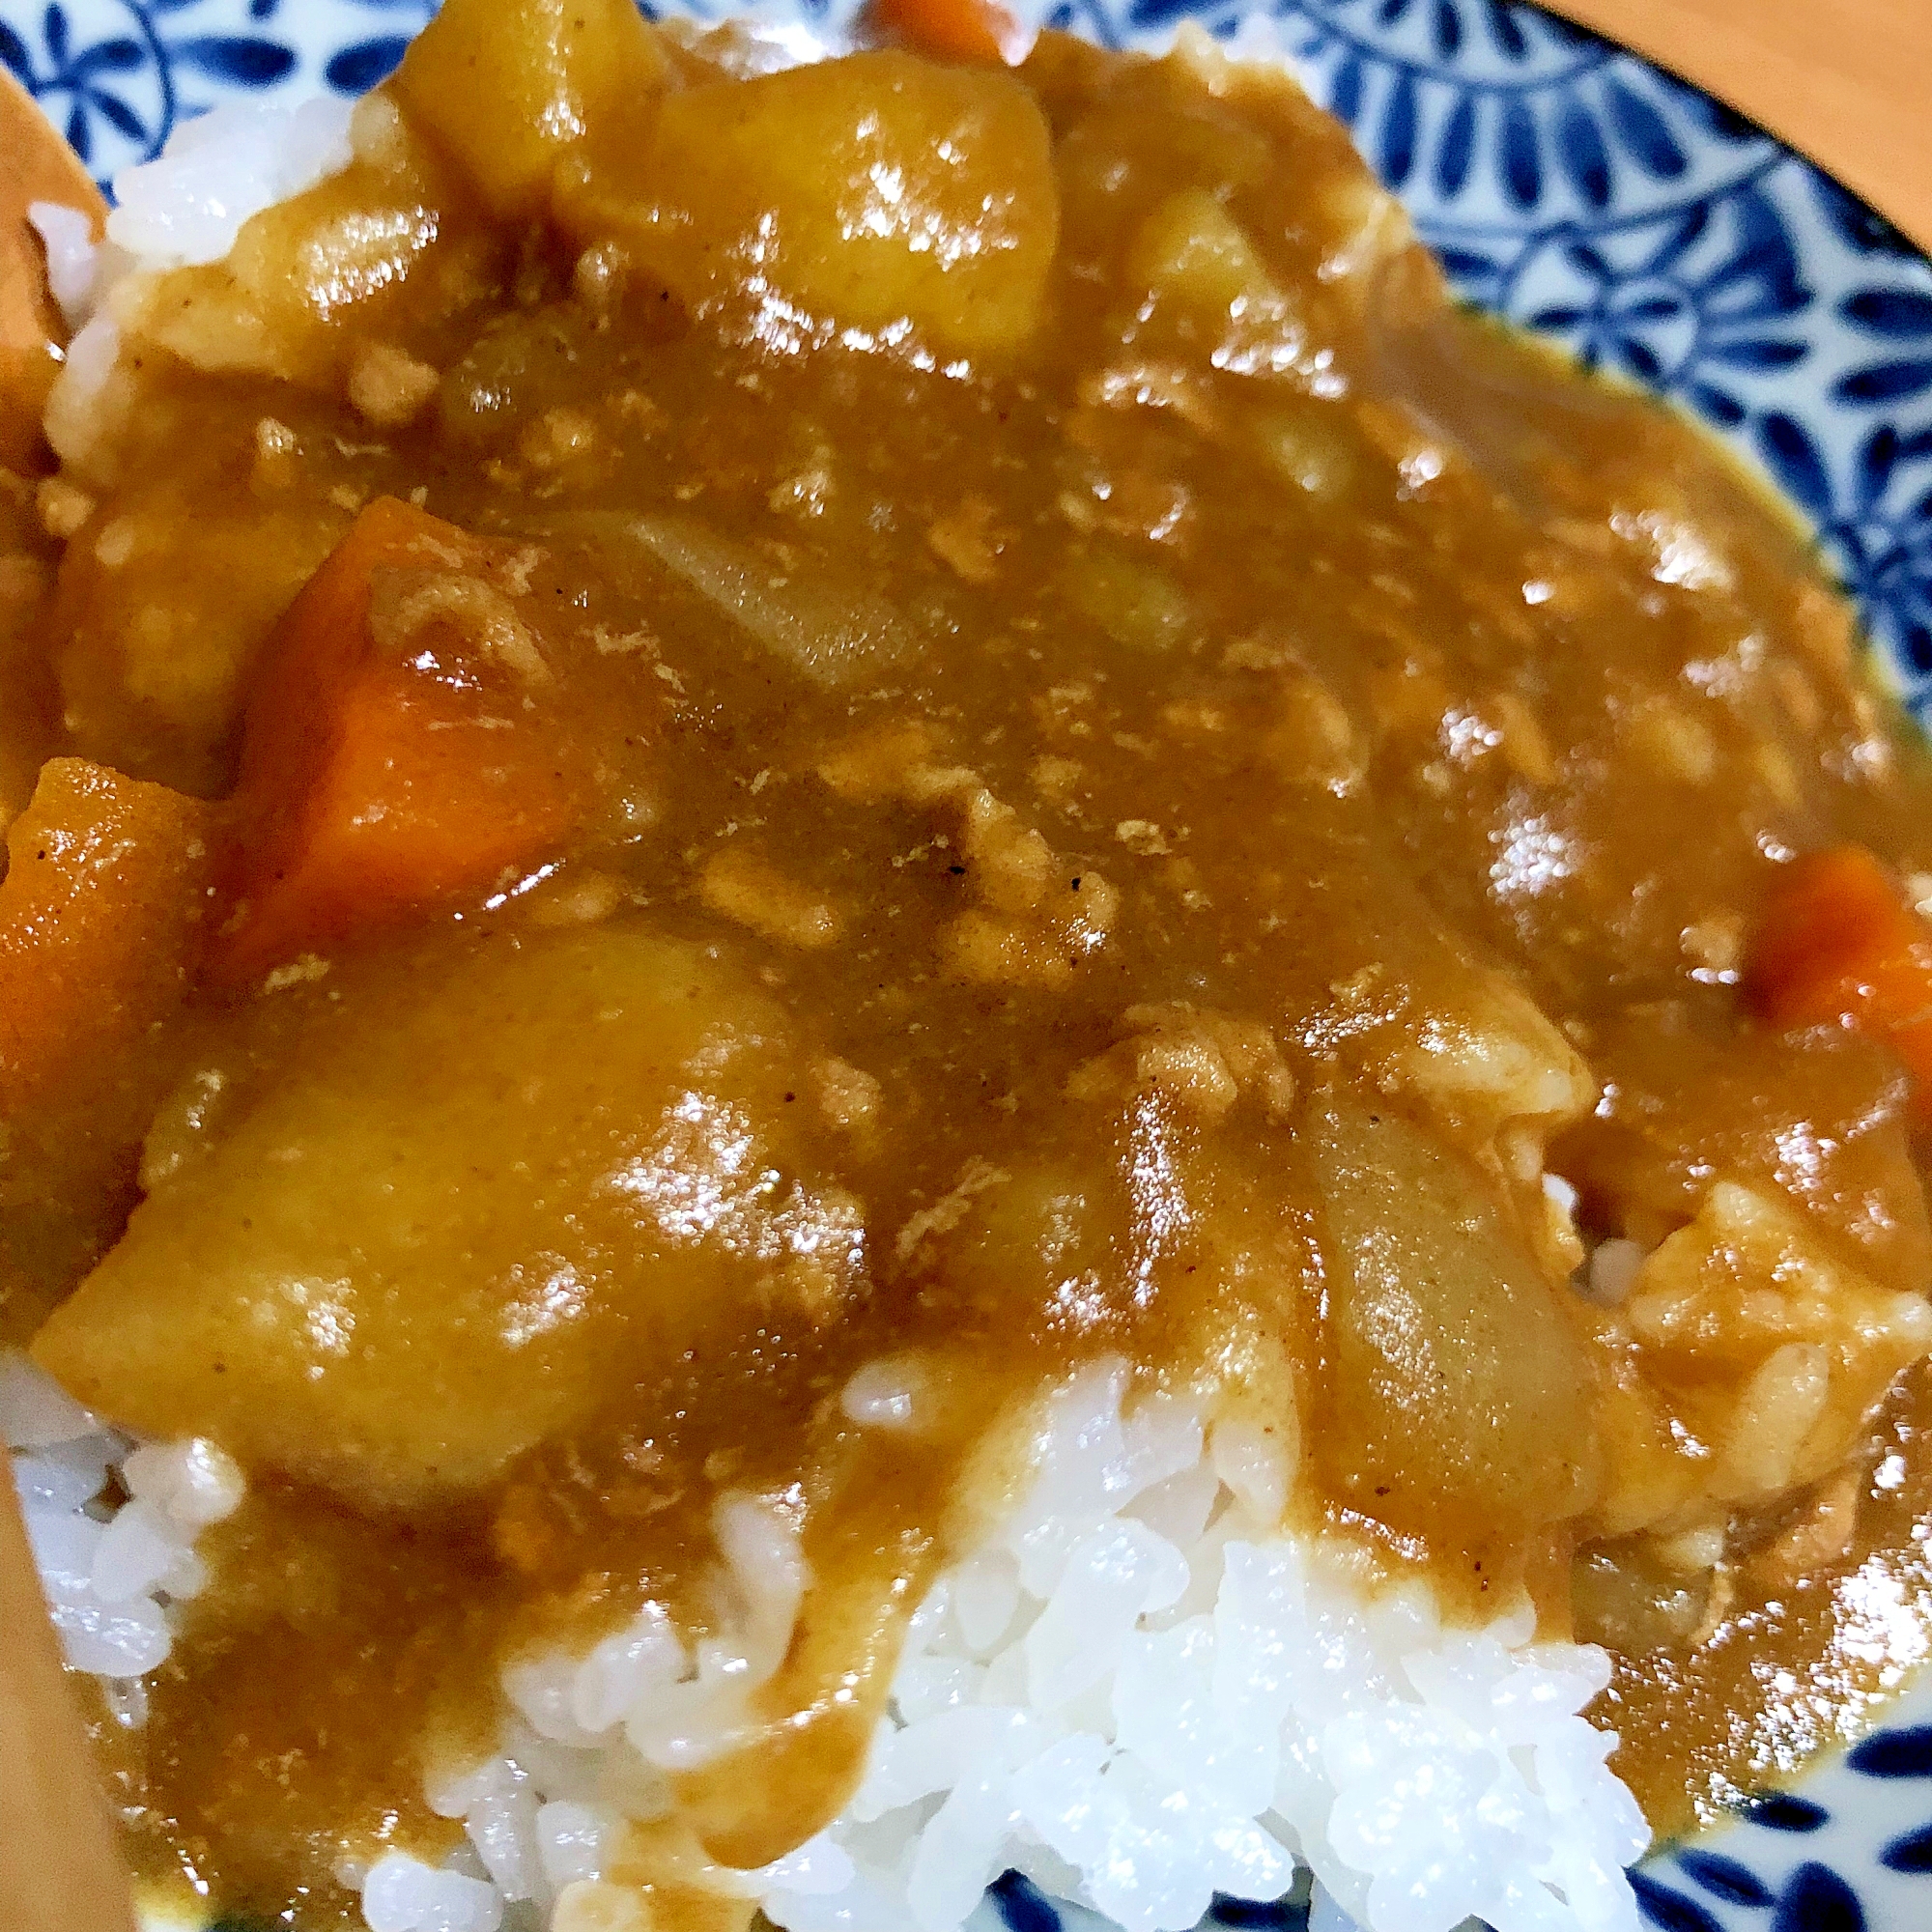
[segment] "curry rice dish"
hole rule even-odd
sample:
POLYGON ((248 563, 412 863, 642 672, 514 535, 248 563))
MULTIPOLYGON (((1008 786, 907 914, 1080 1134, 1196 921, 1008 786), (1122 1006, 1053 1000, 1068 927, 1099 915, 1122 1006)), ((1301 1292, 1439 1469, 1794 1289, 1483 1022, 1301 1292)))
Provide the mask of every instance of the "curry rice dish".
POLYGON ((799 67, 741 33, 679 38, 614 0, 452 0, 368 100, 199 124, 124 184, 101 249, 61 210, 39 213, 78 331, 46 404, 54 473, 6 476, 0 781, 10 862, 0 892, 0 1404, 57 1623, 94 1691, 99 1754, 156 1908, 373 1932, 735 1932, 758 1910, 794 1932, 951 1932, 1009 1867, 1139 1932, 1190 1925, 1214 1893, 1306 1896, 1378 1932, 1606 1932, 1635 1923, 1624 1864, 1855 1732, 1926 1647, 1932 1250, 1920 1168, 1932 1061, 1932 782, 1798 536, 1690 427, 1456 311, 1398 211, 1290 81, 1195 43, 1157 63, 1046 37, 1009 68, 992 17, 920 0, 853 55, 799 67))

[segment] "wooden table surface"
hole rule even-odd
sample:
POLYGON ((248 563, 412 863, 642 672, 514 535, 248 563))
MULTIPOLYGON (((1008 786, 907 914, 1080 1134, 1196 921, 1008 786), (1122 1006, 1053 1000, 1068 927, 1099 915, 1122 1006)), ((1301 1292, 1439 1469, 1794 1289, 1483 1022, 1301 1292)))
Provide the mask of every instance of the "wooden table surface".
POLYGON ((1932 249, 1932 0, 1544 0, 1551 9, 1646 54, 1757 120, 1834 174, 1927 249, 1932 249))

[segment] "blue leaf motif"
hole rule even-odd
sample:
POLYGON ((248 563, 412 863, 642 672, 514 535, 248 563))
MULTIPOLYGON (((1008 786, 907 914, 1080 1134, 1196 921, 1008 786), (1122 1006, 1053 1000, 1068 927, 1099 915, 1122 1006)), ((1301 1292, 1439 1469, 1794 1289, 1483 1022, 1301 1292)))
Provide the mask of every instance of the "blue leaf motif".
POLYGON ((1438 193, 1448 200, 1461 192, 1467 180, 1474 148, 1476 124, 1476 105, 1474 96, 1463 94, 1459 96, 1445 124, 1436 147, 1435 164, 1435 182, 1438 193))
POLYGON ((1833 394, 1847 403, 1863 404, 1891 402, 1917 395, 1932 386, 1932 359, 1912 359, 1903 361, 1869 365, 1847 373, 1834 384, 1833 394))
POLYGON ((1705 1908, 1683 1893, 1664 1886, 1641 1871, 1632 1871, 1630 1880, 1643 1917, 1663 1932, 1724 1932, 1720 1922, 1705 1908))
POLYGON ((75 81, 86 79, 99 72, 125 72, 138 70, 143 64, 143 50, 133 42, 124 38, 100 43, 85 51, 69 70, 70 77, 75 81))
POLYGON ((1306 1923, 1306 1908, 1292 1904, 1287 1898, 1261 1903, 1217 1894, 1209 1910, 1209 1918, 1216 1923, 1254 1932, 1298 1932, 1306 1923))
POLYGON ((1671 98, 1674 104, 1695 122, 1699 128, 1728 142, 1765 139, 1764 130, 1743 115, 1665 70, 1658 70, 1657 79, 1671 98))
POLYGON ((1688 160, 1658 110, 1614 73, 1606 79, 1605 89, 1614 130, 1638 166, 1656 179, 1676 179, 1688 169, 1688 160))
POLYGON ((43 16, 43 34, 49 57, 56 69, 65 69, 70 58, 67 20, 64 11, 57 5, 49 5, 43 16))
POLYGON ((1572 97, 1564 100, 1559 111, 1556 132, 1556 150, 1573 184, 1588 205, 1599 210, 1607 206, 1611 198, 1612 183, 1609 157, 1595 117, 1572 97))
POLYGON ((1485 14, 1491 37, 1500 52, 1513 61, 1521 61, 1529 51, 1527 41, 1512 8, 1503 0, 1485 0, 1485 14))
POLYGON ((1809 295, 1799 280, 1797 258, 1791 239, 1777 211, 1760 194, 1752 190, 1737 196, 1732 209, 1740 239, 1736 251, 1708 278, 1711 290, 1723 292, 1725 311, 1735 321, 1796 313, 1809 302, 1809 295))
POLYGON ((344 95, 359 96, 381 83, 397 68, 408 48, 409 41, 403 36, 386 36, 360 42, 338 50, 327 63, 324 75, 329 86, 344 95))
POLYGON ((84 163, 92 159, 92 136, 86 114, 77 102, 71 109, 65 128, 66 138, 79 159, 84 163))
POLYGON ((1775 1792, 1760 1795, 1748 1801, 1742 1811, 1746 1821, 1762 1828, 1789 1833, 1808 1833, 1816 1832, 1831 1821, 1829 1810, 1814 1802, 1786 1793, 1775 1792))
POLYGON ((1593 244, 1579 239, 1571 241, 1564 251, 1569 265, 1576 271, 1597 281, 1607 282, 1615 279, 1614 271, 1605 258, 1593 244))
POLYGON ((1536 126, 1530 111, 1521 100, 1510 99, 1502 116, 1501 154, 1504 183, 1510 195, 1519 207, 1528 209, 1536 204, 1542 193, 1542 168, 1536 126))
POLYGON ((104 91, 96 91, 89 96, 91 102, 127 140, 145 144, 148 138, 146 129, 138 116, 119 97, 104 91))
POLYGON ((1880 1856, 1880 1862, 1889 1869, 1904 1874, 1920 1875, 1932 1874, 1932 1824, 1901 1835, 1887 1844, 1880 1856))
POLYGON ((1932 335, 1932 295, 1913 290, 1871 288, 1856 292, 1842 302, 1839 310, 1844 317, 1871 333, 1889 338, 1914 338, 1932 335))
POLYGON ((1859 454, 1854 508, 1860 515, 1869 515, 1883 497, 1900 458, 1900 439, 1895 428, 1889 424, 1881 424, 1866 440, 1859 454))
POLYGON ((1337 70, 1331 85, 1329 106, 1331 112, 1346 125, 1352 127, 1360 115, 1363 94, 1363 67, 1360 58, 1351 52, 1337 70))
MULTIPOLYGON (((1693 380, 1686 385, 1684 393, 1696 411, 1720 428, 1728 430, 1735 429, 1743 423, 1747 413, 1743 404, 1726 392, 1701 381, 1693 380)), ((1794 1827, 1809 1831, 1816 1826, 1794 1827)))
MULTIPOLYGON (((1123 31, 1102 8, 1097 0, 1075 0, 1068 10, 1071 31, 1090 34, 1098 44, 1117 51, 1123 43, 1123 31)), ((831 0, 803 0, 808 17, 813 20, 823 19, 831 0)), ((656 21, 662 14, 653 0, 638 0, 639 12, 649 20, 656 21)), ((1226 16, 1219 31, 1224 31, 1236 24, 1234 16, 1226 16)))
POLYGON ((1548 40, 1566 47, 1607 50, 1610 44, 1594 33, 1558 15, 1547 14, 1540 19, 1543 32, 1548 40))
POLYGON ((1707 344, 1705 352, 1712 359, 1733 368, 1759 370, 1774 370, 1791 367, 1804 360, 1809 353, 1807 345, 1801 342, 1774 339, 1740 339, 1707 344))
POLYGON ((1780 486, 1816 521, 1828 520, 1832 504, 1831 483, 1822 460, 1809 435, 1794 418, 1776 411, 1762 416, 1755 428, 1759 449, 1780 486))
MULTIPOLYGON (((1711 222, 1711 204, 1700 201, 1685 211, 1682 219, 1676 222, 1652 258, 1649 266, 1653 271, 1661 273, 1674 270, 1688 252, 1703 237, 1711 222)), ((1606 266, 1603 272, 1609 273, 1606 266)))
POLYGON ((1806 169, 1810 185, 1824 213, 1842 239, 1862 254, 1917 262, 1919 252, 1887 218, 1816 169, 1806 169))
POLYGON ((1690 1850, 1678 1854, 1678 1864, 1704 1889, 1726 1903, 1760 1909, 1770 1906, 1774 1901, 1774 1894, 1748 1867, 1733 1858, 1715 1853, 1690 1850))
POLYGON ((1433 37, 1437 56, 1445 61, 1454 59, 1461 47, 1463 33, 1461 16, 1453 0, 1437 0, 1433 24, 1433 37))
POLYGON ((1438 248, 1437 255, 1451 280, 1461 285, 1482 282, 1492 282, 1503 273, 1503 265, 1492 257, 1470 248, 1445 245, 1438 248))
POLYGON ((1878 1732, 1854 1747, 1844 1760, 1847 1768, 1861 1775, 1889 1779, 1932 1777, 1932 1724, 1878 1732))
POLYGON ((30 85, 32 78, 31 57, 25 44, 10 24, 0 20, 0 59, 23 84, 30 85))
POLYGON ((1052 1903, 1028 1880, 1017 1871, 1008 1871, 987 1889, 1008 1932, 1062 1932, 1062 1921, 1052 1903))
POLYGON ((1619 356, 1631 373, 1641 383, 1647 385, 1656 385, 1662 376, 1663 366, 1657 355, 1636 336, 1624 336, 1618 344, 1619 356))
POLYGON ((209 36, 190 39, 172 44, 171 53, 212 79, 230 81, 248 88, 269 86, 286 77, 296 67, 296 56, 290 48, 271 41, 236 36, 209 36))
POLYGON ((1693 89, 1687 89, 1686 94, 1694 105, 1692 110, 1705 128, 1720 138, 1737 143, 1758 140, 1764 138, 1764 129, 1748 118, 1733 109, 1721 100, 1693 89))
POLYGON ((1798 1867, 1784 1887, 1771 1923, 1771 1932, 1864 1932, 1865 1918, 1855 1893, 1842 1878, 1823 1863, 1807 1862, 1798 1867))
POLYGON ((1413 75, 1406 69, 1399 74, 1384 109, 1377 163, 1379 174, 1390 187, 1398 188, 1406 183, 1413 167, 1416 130, 1416 95, 1413 75))

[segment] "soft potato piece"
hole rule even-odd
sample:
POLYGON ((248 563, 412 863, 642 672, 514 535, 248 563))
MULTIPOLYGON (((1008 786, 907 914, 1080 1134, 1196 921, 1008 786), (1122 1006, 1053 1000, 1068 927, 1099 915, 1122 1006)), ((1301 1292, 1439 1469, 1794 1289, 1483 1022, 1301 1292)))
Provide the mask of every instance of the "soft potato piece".
POLYGON ((589 129, 626 116, 665 86, 669 71, 666 52, 631 0, 450 0, 412 43, 389 89, 407 112, 442 143, 474 183, 493 213, 515 217, 533 213, 542 205, 558 156, 589 129))
POLYGON ((355 127, 355 156, 344 170, 245 221, 228 257, 219 263, 183 268, 157 279, 129 325, 132 332, 203 370, 264 373, 320 389, 333 386, 353 353, 375 337, 408 337, 461 310, 489 292, 497 244, 463 217, 471 193, 385 97, 378 95, 358 105, 355 127))
POLYGON ((1146 286, 1153 302, 1142 338, 1152 342, 1172 336, 1178 345, 1207 349, 1217 365, 1244 373, 1287 369, 1301 355, 1305 331, 1296 304, 1274 280, 1248 235, 1213 193, 1192 186, 1168 197, 1144 220, 1129 245, 1124 266, 1129 278, 1146 286))
POLYGON ((1037 325, 1058 234, 1058 196, 1045 120, 1032 95, 1004 71, 939 67, 896 50, 876 50, 751 79, 699 85, 665 98, 648 141, 636 148, 593 144, 559 176, 559 211, 582 234, 614 233, 692 308, 784 305, 815 323, 877 331, 907 323, 940 349, 962 354, 1011 349, 1037 325))
POLYGON ((1579 1332, 1507 1224, 1492 1187, 1473 1163, 1391 1111, 1369 1112, 1338 1096, 1330 1100, 1308 1134, 1328 1232, 1330 1413, 1320 1440, 1339 1493, 1367 1514, 1402 1531, 1515 1538, 1576 1514, 1592 1502, 1600 1480, 1594 1371, 1579 1332))
POLYGON ((211 1435, 244 1463, 323 1483, 366 1506, 414 1505, 487 1483, 516 1455, 580 1418, 612 1386, 630 1390, 713 1331, 794 1333, 834 1317, 860 1286, 866 1250, 861 1211, 848 1194, 800 1179, 785 1099, 803 1065, 775 1010, 701 950, 628 927, 531 941, 487 938, 425 949, 414 972, 327 980, 211 1151, 184 1161, 134 1214, 121 1242, 41 1331, 36 1357, 88 1404, 143 1434, 211 1435))
POLYGON ((307 511, 211 507, 204 478, 125 496, 121 512, 69 546, 61 565, 52 615, 65 726, 78 750, 139 775, 206 797, 226 788, 247 676, 277 620, 342 534, 349 517, 326 503, 307 511))
POLYGON ((1237 303, 1273 299, 1279 293, 1249 239, 1219 200, 1206 188, 1188 187, 1162 201, 1141 225, 1129 247, 1125 267, 1128 276, 1151 290, 1221 319, 1237 303))

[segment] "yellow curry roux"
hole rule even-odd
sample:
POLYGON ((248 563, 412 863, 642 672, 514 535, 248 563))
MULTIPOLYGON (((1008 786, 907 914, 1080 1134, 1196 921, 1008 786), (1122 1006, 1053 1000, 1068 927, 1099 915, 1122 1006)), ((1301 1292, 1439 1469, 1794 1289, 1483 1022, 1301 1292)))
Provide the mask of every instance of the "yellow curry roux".
POLYGON ((357 121, 350 168, 244 227, 234 256, 117 290, 119 365, 100 392, 53 400, 59 475, 15 489, 0 684, 0 806, 14 822, 0 906, 0 1005, 42 955, 47 873, 89 877, 113 985, 75 980, 33 1052, 0 1024, 0 1329, 117 1422, 216 1439, 251 1479, 137 1728, 99 1725, 142 1869, 241 1914, 347 1923, 341 1859, 450 1834, 420 1804, 421 1755, 489 1739, 496 1660, 533 1640, 589 1636, 654 1596, 701 1626, 713 1503, 733 1488, 789 1497, 815 1579, 760 1739, 682 1782, 681 1805, 714 1855, 757 1863, 822 1823, 849 1790, 910 1605, 1017 1473, 985 1434, 1060 1373, 1105 1354, 1252 1416, 1297 1461, 1292 1519, 1357 1552, 1365 1579, 1423 1574, 1464 1618, 1530 1590, 1546 1629, 1611 1647, 1621 1771, 1666 1832, 1791 1769, 1897 1679, 1929 1630, 1924 1300, 1932 1253, 1900 1067, 1857 1031, 1770 1032, 1739 985, 1768 883, 1793 854, 1858 839, 1908 877, 1932 868, 1932 787, 1794 533, 1690 428, 1462 315, 1341 132, 1282 79, 1198 52, 1150 64, 1048 36, 1015 72, 890 50, 757 78, 745 42, 674 43, 609 5, 451 3, 357 121), (856 1428, 838 1391, 882 1355, 922 1378, 920 1430, 856 1428))

